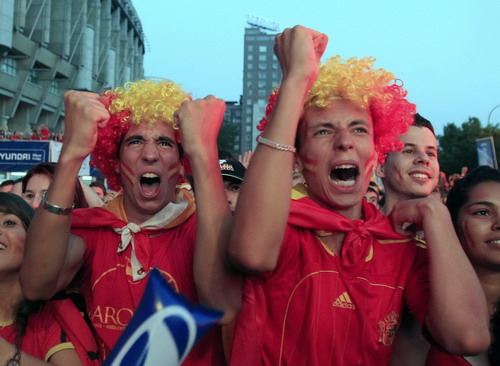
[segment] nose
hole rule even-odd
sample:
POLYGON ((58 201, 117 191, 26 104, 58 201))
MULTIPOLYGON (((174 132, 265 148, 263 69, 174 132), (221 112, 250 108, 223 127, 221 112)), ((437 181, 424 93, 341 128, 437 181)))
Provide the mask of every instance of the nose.
POLYGON ((495 220, 494 221, 492 225, 492 230, 495 231, 500 231, 500 215, 497 215, 495 220))
POLYGON ((429 157, 425 151, 420 151, 416 154, 415 159, 415 164, 424 165, 428 166, 430 161, 429 157))
POLYGON ((148 141, 144 143, 144 146, 142 152, 142 156, 143 160, 151 162, 154 161, 158 160, 158 152, 156 144, 149 141, 148 141))
POLYGON ((36 209, 40 206, 41 201, 41 197, 38 197, 38 196, 33 199, 32 204, 33 208, 36 209))
POLYGON ((353 140, 350 132, 346 129, 341 128, 337 132, 335 137, 334 146, 335 150, 340 151, 347 151, 353 148, 353 140))

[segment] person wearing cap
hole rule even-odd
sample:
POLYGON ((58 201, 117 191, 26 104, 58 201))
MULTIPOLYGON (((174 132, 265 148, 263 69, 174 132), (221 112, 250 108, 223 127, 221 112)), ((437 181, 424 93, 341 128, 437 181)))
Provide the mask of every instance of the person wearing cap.
POLYGON ((370 183, 367 189, 367 191, 365 195, 365 200, 368 202, 373 204, 377 209, 381 206, 379 204, 380 200, 380 189, 375 181, 370 181, 370 183))
MULTIPOLYGON (((101 96, 88 92, 70 91, 65 94, 65 132, 63 146, 53 179, 34 218, 28 234, 25 259, 21 273, 21 281, 24 294, 29 299, 49 298, 60 289, 66 287, 76 276, 95 331, 102 358, 106 358, 132 317, 144 292, 151 270, 157 267, 173 288, 193 302, 208 304, 225 312, 222 323, 237 309, 241 300, 238 291, 231 291, 232 286, 240 286, 240 279, 225 275, 222 256, 225 249, 222 244, 232 217, 227 202, 219 169, 216 140, 225 110, 225 102, 212 96, 193 101, 178 85, 170 81, 156 82, 141 80, 106 92, 101 96), (124 192, 101 208, 72 210, 75 181, 82 162, 91 153, 94 164, 108 180, 111 189, 124 192), (192 194, 178 187, 183 180, 183 169, 191 167, 197 186, 195 203, 192 194)), ((182 365, 222 365, 224 360, 219 327, 207 334, 191 351, 182 365)))
POLYGON ((238 161, 234 160, 219 160, 219 163, 223 180, 225 190, 229 204, 230 210, 234 213, 238 199, 239 194, 240 190, 240 186, 243 181, 246 169, 242 163, 238 161))
POLYGON ((482 352, 489 344, 488 321, 486 303, 474 271, 462 250, 445 207, 435 200, 399 202, 393 209, 392 223, 372 205, 363 200, 376 163, 399 145, 397 136, 405 132, 412 122, 416 107, 406 100, 406 92, 390 72, 373 68, 373 58, 343 60, 335 56, 318 67, 328 40, 325 34, 297 25, 276 36, 275 52, 284 74, 279 90, 271 96, 258 145, 247 170, 240 195, 229 243, 229 259, 246 273, 242 309, 237 318, 231 356, 231 366, 278 365, 338 365, 386 365, 390 358, 403 307, 408 306, 437 342, 452 352, 482 352), (429 239, 429 249, 419 248, 402 224, 408 221, 423 226, 429 239), (292 190, 291 169, 298 161, 307 185, 292 190))

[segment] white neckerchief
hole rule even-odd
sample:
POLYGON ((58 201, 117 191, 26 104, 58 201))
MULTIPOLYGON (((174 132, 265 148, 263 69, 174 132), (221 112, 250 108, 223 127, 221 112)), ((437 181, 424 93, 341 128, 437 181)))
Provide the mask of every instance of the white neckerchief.
POLYGON ((144 269, 142 265, 136 256, 135 247, 134 235, 144 229, 159 229, 163 228, 183 213, 188 206, 189 202, 182 192, 179 192, 176 197, 175 202, 170 202, 161 210, 148 220, 139 225, 133 222, 130 222, 121 228, 112 228, 116 233, 121 235, 121 240, 118 246, 117 253, 123 252, 130 245, 132 246, 131 261, 131 267, 133 279, 135 281, 142 280, 147 274, 150 268, 144 269))

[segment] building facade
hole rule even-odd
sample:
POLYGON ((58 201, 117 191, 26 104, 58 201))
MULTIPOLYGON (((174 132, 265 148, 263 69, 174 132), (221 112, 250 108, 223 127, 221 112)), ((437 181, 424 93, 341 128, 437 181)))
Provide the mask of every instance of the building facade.
POLYGON ((281 78, 281 71, 279 63, 274 54, 274 44, 275 34, 269 34, 262 28, 255 26, 245 29, 244 42, 244 61, 243 84, 242 107, 242 120, 241 125, 240 148, 241 153, 255 149, 256 144, 255 140, 259 132, 256 128, 260 120, 264 116, 269 94, 279 85, 281 78))
POLYGON ((141 23, 130 0, 0 0, 0 129, 21 132, 30 131, 41 124, 46 124, 53 133, 60 129, 64 115, 63 94, 68 89, 86 90, 100 93, 104 89, 121 85, 127 81, 136 80, 143 77, 144 37, 141 23))

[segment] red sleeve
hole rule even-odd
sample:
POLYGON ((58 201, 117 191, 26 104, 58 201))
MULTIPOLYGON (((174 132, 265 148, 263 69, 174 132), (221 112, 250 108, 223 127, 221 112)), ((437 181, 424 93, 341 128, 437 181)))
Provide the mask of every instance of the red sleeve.
POLYGON ((40 350, 40 354, 46 362, 50 357, 59 351, 67 349, 74 349, 73 344, 68 340, 66 335, 57 321, 51 308, 46 306, 45 305, 33 319, 33 324, 30 318, 30 325, 27 331, 32 331, 37 333, 37 339, 40 350))
POLYGON ((420 241, 416 241, 416 250, 414 262, 408 277, 405 294, 405 302, 410 312, 414 315, 421 326, 423 326, 426 317, 428 313, 429 289, 428 270, 428 255, 426 245, 420 241))

